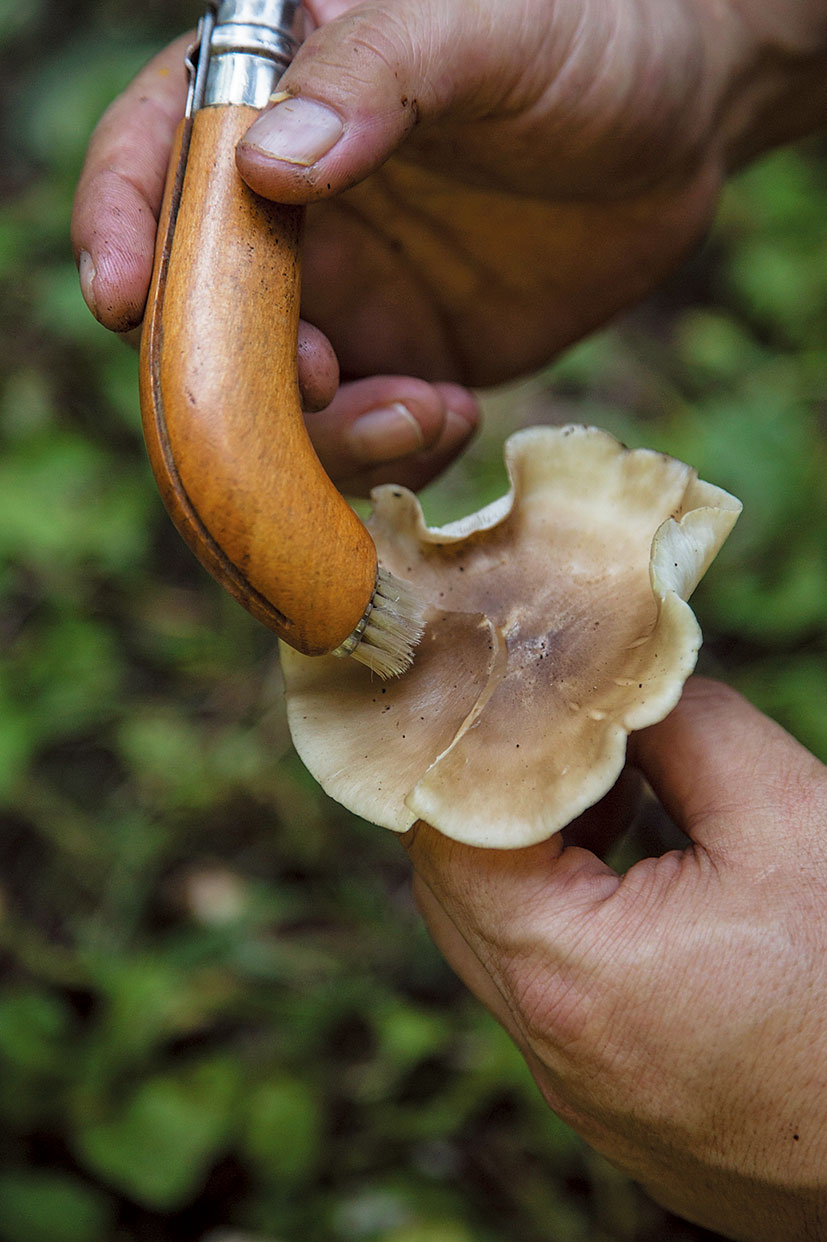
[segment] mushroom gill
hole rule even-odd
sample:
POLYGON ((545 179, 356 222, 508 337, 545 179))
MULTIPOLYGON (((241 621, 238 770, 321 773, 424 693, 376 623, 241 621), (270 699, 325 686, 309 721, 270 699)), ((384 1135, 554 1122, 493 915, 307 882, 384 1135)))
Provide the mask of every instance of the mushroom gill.
POLYGON ((401 833, 420 817, 451 838, 479 846, 510 848, 530 845, 557 832, 609 790, 623 769, 627 733, 661 720, 676 703, 702 643, 698 624, 686 601, 734 525, 742 505, 725 491, 699 480, 691 467, 651 450, 628 450, 599 428, 529 428, 510 437, 504 449, 511 490, 480 512, 440 528, 427 528, 417 497, 397 485, 377 488, 369 526, 383 566, 409 582, 425 608, 426 632, 411 670, 393 683, 380 683, 358 665, 330 657, 308 658, 282 646, 289 726, 300 757, 329 794, 366 819, 401 833))

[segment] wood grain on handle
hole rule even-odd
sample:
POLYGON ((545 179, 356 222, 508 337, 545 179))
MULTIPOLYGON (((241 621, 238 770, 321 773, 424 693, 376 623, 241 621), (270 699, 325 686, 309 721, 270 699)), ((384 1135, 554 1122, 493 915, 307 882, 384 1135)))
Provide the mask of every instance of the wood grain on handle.
POLYGON ((253 109, 233 105, 204 108, 180 129, 159 228, 159 241, 142 342, 141 401, 146 442, 158 484, 175 525, 203 564, 246 608, 297 649, 314 656, 334 649, 356 628, 373 594, 377 556, 368 532, 327 477, 311 445, 304 426, 296 374, 301 208, 278 206, 257 196, 242 182, 235 165, 235 145, 257 114, 253 109), (180 148, 188 143, 188 154, 179 162, 180 148))

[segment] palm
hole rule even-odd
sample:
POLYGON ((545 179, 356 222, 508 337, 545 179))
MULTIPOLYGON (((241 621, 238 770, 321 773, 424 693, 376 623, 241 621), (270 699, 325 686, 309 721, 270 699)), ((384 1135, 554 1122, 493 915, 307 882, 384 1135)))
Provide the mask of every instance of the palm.
POLYGON ((304 314, 330 336, 346 375, 401 372, 486 386, 523 373, 648 293, 697 239, 708 220, 717 192, 717 178, 707 173, 667 194, 650 192, 619 201, 549 201, 502 190, 480 189, 396 157, 374 176, 333 201, 316 204, 308 211, 304 314))
MULTIPOLYGON (((658 0, 656 24, 644 5, 602 0, 558 0, 538 26, 536 0, 519 0, 516 4, 481 6, 486 22, 467 19, 456 27, 466 44, 455 63, 440 64, 441 92, 425 77, 416 84, 422 113, 395 154, 352 189, 311 209, 306 254, 306 316, 330 336, 346 373, 403 372, 485 386, 523 373, 649 292, 698 238, 710 217, 720 183, 715 141, 697 145, 701 130, 714 127, 714 90, 697 86, 708 49, 695 0, 658 0), (428 92, 452 97, 452 112, 429 117, 428 92)), ((300 61, 307 60, 314 92, 326 64, 336 64, 327 92, 352 73, 363 83, 379 77, 403 56, 387 13, 380 28, 357 0, 310 0, 308 5, 319 25, 284 79, 304 90, 300 61), (325 23, 346 10, 341 34, 325 23)), ((292 180, 292 172, 242 155, 241 169, 259 191, 301 202, 320 197, 325 177, 292 180)), ((450 23, 450 6, 431 5, 428 20, 434 44, 458 38, 439 31, 450 23)), ((354 139, 354 165, 361 146, 367 160, 371 138, 354 139)), ((376 110, 392 111, 397 98, 377 98, 376 110)))

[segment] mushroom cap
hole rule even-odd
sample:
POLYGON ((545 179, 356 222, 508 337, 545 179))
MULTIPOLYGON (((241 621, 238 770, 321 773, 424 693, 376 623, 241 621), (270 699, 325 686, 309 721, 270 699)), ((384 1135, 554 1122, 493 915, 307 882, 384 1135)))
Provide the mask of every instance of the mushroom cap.
POLYGON ((358 815, 400 833, 422 818, 448 836, 478 847, 524 847, 553 835, 609 791, 623 768, 627 735, 668 715, 696 661, 702 635, 687 601, 736 521, 742 505, 727 493, 698 479, 695 470, 659 452, 627 449, 607 433, 591 426, 535 427, 514 434, 504 445, 510 485, 509 493, 477 513, 439 528, 427 528, 418 498, 399 485, 375 488, 369 526, 381 562, 393 575, 409 582, 425 608, 425 634, 410 670, 394 682, 381 683, 351 659, 308 658, 282 646, 289 727, 302 760, 327 792, 358 815))

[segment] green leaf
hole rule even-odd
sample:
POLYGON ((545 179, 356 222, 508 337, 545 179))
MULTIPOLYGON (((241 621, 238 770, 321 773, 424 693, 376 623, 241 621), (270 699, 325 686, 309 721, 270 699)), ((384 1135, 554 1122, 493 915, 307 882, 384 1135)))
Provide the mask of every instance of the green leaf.
POLYGON ((104 39, 97 31, 80 30, 74 40, 65 41, 42 57, 27 89, 22 92, 13 118, 17 140, 37 158, 60 172, 74 174, 79 170, 90 134, 105 109, 157 48, 139 45, 133 41, 104 39))
POLYGON ((26 681, 13 678, 20 703, 30 703, 28 715, 41 743, 66 733, 76 734, 87 725, 102 720, 115 705, 124 670, 122 658, 114 635, 97 620, 75 615, 60 615, 31 631, 21 643, 18 655, 25 656, 26 681))
POLYGON ((197 1194, 212 1163, 220 1156, 230 1138, 232 1107, 237 1087, 237 1072, 232 1064, 224 1060, 202 1063, 177 1075, 159 1076, 145 1080, 111 1118, 82 1128, 76 1139, 76 1151, 87 1168, 141 1205, 160 1210, 173 1210, 186 1204, 197 1194))
POLYGON ((732 679, 734 685, 762 710, 789 730, 823 762, 827 762, 827 714, 824 709, 827 698, 827 654, 784 654, 773 660, 765 658, 752 667, 740 670, 732 679))
POLYGON ((26 1076, 51 1071, 64 1051, 68 1025, 68 1016, 62 1004, 56 999, 42 992, 28 991, 16 993, 10 992, 0 999, 0 1058, 5 1064, 4 1073, 15 1072, 26 1076))
POLYGON ((221 794, 221 784, 210 762, 203 730, 171 707, 165 706, 159 709, 143 711, 124 721, 119 731, 119 746, 121 753, 150 797, 162 801, 167 807, 176 806, 198 808, 211 806, 221 794))
POLYGON ((152 495, 143 476, 113 468, 113 463, 102 450, 80 434, 53 434, 33 437, 0 463, 0 556, 29 564, 51 582, 64 583, 73 570, 91 562, 107 570, 130 569, 146 548, 147 538, 145 515, 152 495))
POLYGON ((134 1072, 158 1046, 171 1039, 198 1029, 221 1001, 226 990, 214 986, 215 972, 196 970, 180 966, 168 952, 130 958, 98 956, 89 964, 97 986, 104 995, 97 1035, 100 1042, 99 1055, 107 1071, 113 1075, 134 1072))
POLYGON ((111 1237, 112 1215, 111 1205, 104 1195, 74 1178, 57 1174, 25 1170, 13 1171, 0 1172, 0 1242, 103 1242, 111 1237))
POLYGON ((384 1005, 376 1015, 377 1033, 385 1053, 396 1069, 404 1069, 424 1057, 431 1055, 444 1047, 449 1034, 450 1028, 443 1015, 428 1014, 411 1006, 400 1003, 384 1005))
POLYGON ((302 1080, 283 1077, 257 1085, 248 1098, 246 1106, 246 1121, 242 1136, 243 1150, 256 1166, 262 1179, 269 1182, 297 1183, 308 1179, 314 1171, 321 1152, 322 1125, 317 1093, 302 1080))
POLYGON ((696 378, 706 383, 720 383, 738 379, 761 362, 764 356, 757 344, 741 323, 730 316, 714 311, 692 311, 684 316, 678 325, 676 345, 679 353, 688 369, 696 378))

